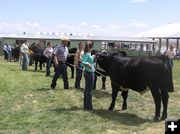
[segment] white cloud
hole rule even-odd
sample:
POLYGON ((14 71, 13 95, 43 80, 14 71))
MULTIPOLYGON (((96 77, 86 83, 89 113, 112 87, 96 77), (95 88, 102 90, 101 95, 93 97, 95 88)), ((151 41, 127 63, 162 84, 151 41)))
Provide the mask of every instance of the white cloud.
POLYGON ((132 21, 131 25, 135 27, 142 28, 149 26, 148 25, 144 23, 137 20, 132 20, 132 21))
POLYGON ((40 28, 39 23, 35 22, 35 23, 24 22, 26 23, 24 25, 30 28, 40 28))
POLYGON ((133 26, 139 27, 143 28, 141 27, 147 27, 147 25, 141 22, 135 22, 137 23, 132 23, 133 26))
POLYGON ((40 29, 40 27, 39 23, 32 23, 28 22, 22 23, 9 23, 4 22, 0 23, 0 29, 1 33, 18 33, 27 32, 32 31, 30 32, 35 32, 40 29))
POLYGON ((1 25, 7 27, 8 25, 8 23, 2 22, 1 25))
POLYGON ((16 23, 12 23, 0 22, 0 33, 23 33, 23 32, 35 34, 38 33, 45 33, 43 32, 50 33, 73 33, 77 35, 80 34, 90 34, 94 35, 111 36, 128 36, 130 35, 128 29, 127 30, 124 26, 117 24, 109 24, 105 25, 99 24, 88 24, 87 22, 83 22, 78 24, 68 24, 61 22, 56 25, 52 26, 44 26, 40 24, 37 22, 30 22, 16 23))
POLYGON ((89 24, 87 22, 83 22, 79 25, 82 25, 87 26, 89 24))
POLYGON ((138 3, 147 2, 149 0, 129 0, 129 3, 138 3))
POLYGON ((58 31, 62 31, 60 32, 64 31, 62 32, 69 31, 70 28, 71 30, 71 26, 62 22, 61 22, 56 25, 49 28, 49 30, 47 28, 43 28, 49 31, 50 30, 53 31, 53 30, 58 31))
POLYGON ((99 25, 92 25, 91 27, 96 29, 100 29, 102 27, 99 25))
POLYGON ((124 28, 120 25, 112 24, 108 26, 110 27, 109 28, 112 30, 120 30, 124 28))

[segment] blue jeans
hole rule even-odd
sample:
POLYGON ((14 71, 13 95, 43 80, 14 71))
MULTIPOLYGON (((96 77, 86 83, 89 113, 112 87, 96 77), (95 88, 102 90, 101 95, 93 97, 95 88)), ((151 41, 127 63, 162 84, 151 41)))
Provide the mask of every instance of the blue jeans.
POLYGON ((4 59, 7 60, 8 60, 8 52, 4 50, 4 59))
POLYGON ((85 84, 84 99, 84 110, 92 110, 93 109, 92 102, 92 92, 94 81, 94 72, 85 72, 84 74, 85 80, 85 84))
POLYGON ((62 74, 64 86, 64 89, 68 89, 69 87, 68 79, 67 74, 67 67, 65 63, 61 62, 59 62, 59 63, 55 70, 55 73, 52 80, 51 88, 53 88, 53 90, 56 86, 56 82, 60 75, 61 74, 62 74))
POLYGON ((76 77, 75 88, 80 88, 80 82, 82 78, 82 72, 83 66, 82 68, 82 64, 79 60, 78 64, 78 68, 76 68, 76 77))
POLYGON ((11 51, 8 51, 8 59, 6 60, 11 61, 12 53, 11 51))
POLYGON ((47 58, 46 61, 46 76, 49 76, 50 74, 51 61, 51 58, 47 58))
POLYGON ((27 53, 23 53, 22 56, 23 56, 22 63, 22 70, 27 70, 28 64, 28 54, 27 53))

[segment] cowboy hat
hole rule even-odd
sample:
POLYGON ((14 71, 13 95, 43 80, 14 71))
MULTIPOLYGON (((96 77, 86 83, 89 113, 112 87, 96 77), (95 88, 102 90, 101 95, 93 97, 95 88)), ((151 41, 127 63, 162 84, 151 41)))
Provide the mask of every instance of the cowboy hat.
POLYGON ((70 39, 66 36, 64 36, 59 39, 62 41, 70 41, 70 39))

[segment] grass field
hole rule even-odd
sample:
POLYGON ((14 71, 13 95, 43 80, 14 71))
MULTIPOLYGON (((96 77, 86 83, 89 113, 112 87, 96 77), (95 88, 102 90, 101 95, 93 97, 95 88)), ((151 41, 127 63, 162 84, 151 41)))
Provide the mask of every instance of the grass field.
MULTIPOLYGON (((50 90, 50 84, 53 77, 45 77, 45 70, 34 72, 31 66, 28 71, 21 71, 18 63, 8 62, 4 61, 2 56, 0 59, 0 134, 70 134, 92 133, 95 134, 125 134, 123 133, 132 134, 164 134, 164 121, 159 122, 157 123, 153 122, 154 110, 154 103, 150 92, 147 92, 142 96, 136 92, 130 91, 128 101, 128 109, 125 111, 121 111, 122 100, 120 94, 118 95, 115 110, 114 112, 107 112, 107 108, 109 107, 111 100, 111 89, 110 82, 108 79, 106 91, 100 90, 101 84, 100 77, 98 80, 97 90, 93 93, 93 105, 95 109, 91 112, 85 111, 83 109, 83 90, 74 90, 74 79, 69 79, 71 90, 63 90, 62 79, 58 79, 57 91, 50 90)), ((173 75, 175 88, 175 92, 170 93, 169 106, 168 110, 169 118, 180 118, 180 61, 175 61, 174 66, 173 75)), ((84 78, 82 82, 82 87, 84 87, 84 78)))

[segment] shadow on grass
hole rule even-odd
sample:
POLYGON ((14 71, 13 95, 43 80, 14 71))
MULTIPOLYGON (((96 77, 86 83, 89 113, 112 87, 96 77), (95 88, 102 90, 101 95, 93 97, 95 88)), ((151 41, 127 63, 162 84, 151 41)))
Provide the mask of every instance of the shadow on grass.
POLYGON ((84 109, 74 106, 70 108, 61 108, 51 109, 50 111, 56 112, 56 113, 69 112, 82 110, 84 109))
POLYGON ((24 71, 25 72, 30 72, 37 73, 35 72, 40 73, 44 73, 44 75, 46 71, 42 70, 22 70, 20 67, 19 69, 15 68, 16 69, 9 69, 9 71, 16 72, 24 71))
MULTIPOLYGON (((122 124, 132 126, 136 126, 146 123, 154 123, 154 121, 149 119, 144 119, 140 117, 135 114, 122 112, 115 111, 111 111, 111 112, 104 109, 95 109, 97 110, 88 111, 92 114, 96 114, 95 115, 99 116, 104 119, 108 119, 110 121, 116 122, 122 124)), ((83 108, 75 107, 76 106, 69 108, 60 108, 52 109, 51 111, 55 112, 59 114, 61 114, 65 112, 82 111, 83 113, 83 108)))
POLYGON ((96 109, 98 110, 94 110, 90 113, 92 113, 101 117, 105 119, 106 119, 117 122, 121 124, 133 126, 137 126, 141 124, 143 124, 148 122, 149 123, 153 123, 153 120, 148 119, 144 119, 140 117, 135 114, 123 112, 113 111, 109 111, 102 109, 96 109))
POLYGON ((44 73, 47 71, 43 70, 28 70, 29 72, 33 72, 44 73))
POLYGON ((36 89, 36 91, 45 91, 49 90, 54 91, 61 91, 62 90, 67 91, 74 90, 74 87, 69 87, 69 89, 65 89, 62 87, 58 88, 60 87, 56 87, 55 89, 51 89, 50 84, 49 87, 44 87, 36 89))
POLYGON ((37 91, 42 91, 53 90, 49 87, 45 88, 39 88, 35 90, 37 91))
POLYGON ((99 98, 107 98, 111 96, 111 94, 107 92, 106 92, 103 90, 93 90, 93 93, 94 97, 99 98))
POLYGON ((13 69, 9 69, 9 71, 16 72, 17 72, 24 71, 20 69, 22 68, 18 69, 17 68, 13 69))
MULTIPOLYGON (((93 90, 93 96, 97 98, 97 99, 100 98, 107 98, 111 96, 111 93, 109 93, 101 89, 99 90, 93 90)), ((84 93, 84 89, 82 88, 78 90, 81 91, 83 93, 84 93)))
MULTIPOLYGON (((48 76, 46 77, 53 78, 55 73, 55 72, 52 72, 50 76, 48 76)), ((62 79, 62 75, 61 74, 58 78, 58 79, 62 79)), ((69 79, 69 78, 68 77, 68 79, 69 79)))

